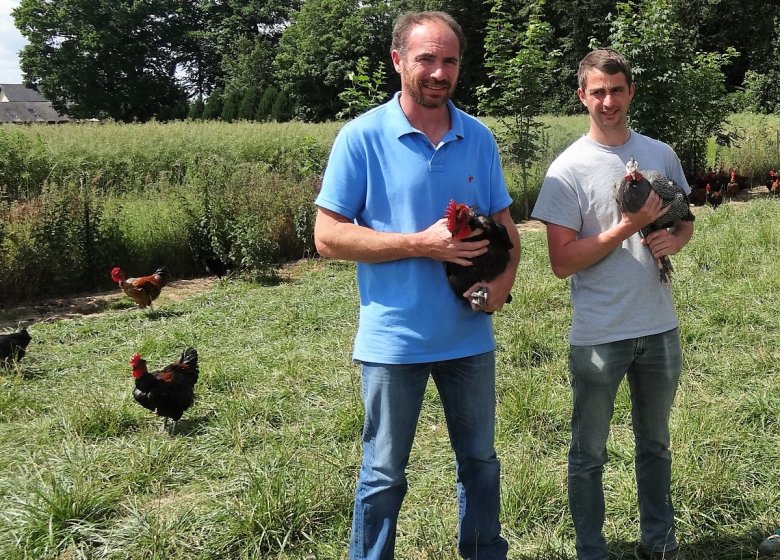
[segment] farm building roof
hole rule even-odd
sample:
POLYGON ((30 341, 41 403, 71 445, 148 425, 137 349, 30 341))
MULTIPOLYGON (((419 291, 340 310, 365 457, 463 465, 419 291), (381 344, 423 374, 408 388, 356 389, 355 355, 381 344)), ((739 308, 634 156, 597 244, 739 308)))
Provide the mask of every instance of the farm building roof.
POLYGON ((67 116, 59 114, 47 100, 36 91, 19 84, 0 84, 0 123, 30 123, 39 122, 50 123, 65 122, 69 120, 67 116))

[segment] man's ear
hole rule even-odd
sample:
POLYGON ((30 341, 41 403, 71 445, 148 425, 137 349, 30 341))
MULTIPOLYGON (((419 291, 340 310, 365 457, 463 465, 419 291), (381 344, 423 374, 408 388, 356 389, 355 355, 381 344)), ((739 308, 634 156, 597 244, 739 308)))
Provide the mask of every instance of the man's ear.
POLYGON ((585 93, 583 89, 582 88, 578 88, 577 93, 578 97, 583 104, 587 106, 586 104, 585 97, 585 93))
POLYGON ((395 49, 391 51, 391 58, 396 71, 396 72, 400 73, 401 71, 401 54, 395 49))

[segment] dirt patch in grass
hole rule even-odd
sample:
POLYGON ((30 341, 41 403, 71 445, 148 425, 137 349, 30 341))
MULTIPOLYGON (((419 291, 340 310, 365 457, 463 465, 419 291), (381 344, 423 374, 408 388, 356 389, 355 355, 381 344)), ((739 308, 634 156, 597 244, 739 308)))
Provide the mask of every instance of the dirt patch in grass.
MULTIPOLYGON (((13 330, 43 321, 52 321, 88 315, 99 315, 110 309, 120 307, 125 304, 135 304, 119 289, 109 291, 78 294, 70 296, 27 301, 0 311, 0 332, 13 330)), ((209 290, 219 280, 209 277, 172 281, 164 289, 156 303, 168 301, 181 301, 209 290)))

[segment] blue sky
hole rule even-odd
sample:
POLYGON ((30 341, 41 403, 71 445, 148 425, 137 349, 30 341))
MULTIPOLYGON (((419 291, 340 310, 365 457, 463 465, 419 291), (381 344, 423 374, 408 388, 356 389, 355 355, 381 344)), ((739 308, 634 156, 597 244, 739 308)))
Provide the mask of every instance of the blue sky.
POLYGON ((22 75, 19 66, 19 62, 18 53, 27 42, 15 27, 11 13, 14 8, 19 5, 19 0, 0 0, 0 83, 22 83, 22 75))

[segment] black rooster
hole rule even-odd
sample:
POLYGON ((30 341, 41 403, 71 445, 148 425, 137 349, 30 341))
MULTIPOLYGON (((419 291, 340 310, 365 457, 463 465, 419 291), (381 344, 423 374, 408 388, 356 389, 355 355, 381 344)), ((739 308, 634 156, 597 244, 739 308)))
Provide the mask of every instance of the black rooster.
POLYGON ((168 434, 173 435, 176 424, 186 410, 192 406, 195 398, 194 387, 198 379, 199 372, 197 351, 190 346, 182 354, 178 362, 172 363, 161 370, 150 373, 147 369, 146 361, 137 353, 131 358, 132 374, 135 380, 134 398, 139 404, 165 418, 162 429, 167 428, 169 417, 173 422, 168 434))
MULTIPOLYGON (((640 234, 643 238, 652 232, 670 227, 679 221, 694 221, 695 218, 690 209, 689 199, 682 187, 667 178, 661 172, 650 170, 639 172, 636 160, 632 157, 626 166, 626 174, 617 188, 616 198, 622 212, 636 212, 643 206, 649 195, 652 188, 663 200, 663 206, 670 208, 662 217, 640 230, 640 234)), ((671 280, 672 266, 671 261, 667 255, 658 259, 658 263, 661 281, 667 283, 671 280)))
POLYGON ((12 362, 21 360, 24 356, 26 352, 26 348, 31 340, 31 337, 26 329, 24 328, 17 332, 0 335, 0 366, 10 365, 12 362))
MULTIPOLYGON (((451 200, 445 213, 449 230, 456 239, 468 238, 469 242, 487 239, 491 242, 487 247, 487 252, 472 259, 473 265, 463 266, 450 262, 445 262, 445 268, 449 282, 457 296, 461 297, 468 289, 477 283, 491 281, 503 272, 510 259, 509 251, 514 247, 504 225, 487 216, 478 213, 467 205, 451 200), (478 235, 469 237, 478 229, 483 231, 478 235)), ((484 289, 476 290, 471 294, 471 304, 482 309, 487 302, 488 292, 484 289)), ((510 293, 505 303, 511 302, 512 297, 510 293)))

